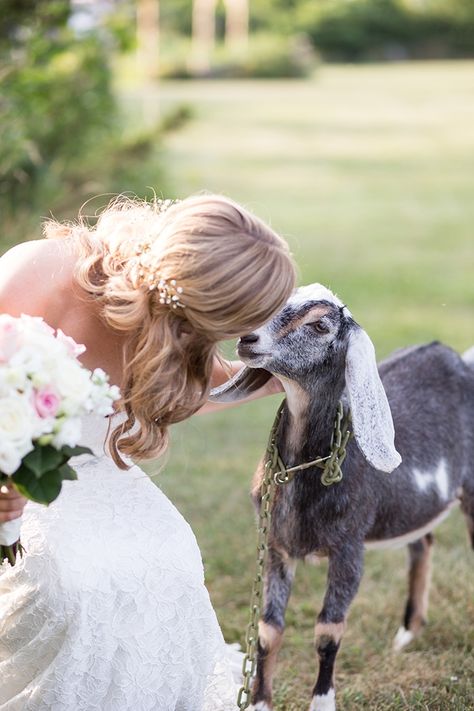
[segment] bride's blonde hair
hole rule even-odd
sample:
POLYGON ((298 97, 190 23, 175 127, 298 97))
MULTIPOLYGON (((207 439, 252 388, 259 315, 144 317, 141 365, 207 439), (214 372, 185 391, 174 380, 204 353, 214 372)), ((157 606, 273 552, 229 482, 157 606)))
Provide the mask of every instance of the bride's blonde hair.
POLYGON ((168 445, 168 426, 194 414, 207 400, 217 342, 252 331, 272 316, 284 303, 294 287, 295 270, 287 245, 269 226, 228 198, 210 194, 190 197, 164 209, 160 201, 147 202, 122 198, 116 199, 101 214, 95 226, 90 228, 83 219, 76 227, 48 221, 45 227, 46 237, 76 236, 80 251, 75 272, 75 280, 100 306, 102 318, 114 330, 126 336, 122 404, 128 418, 113 430, 110 441, 111 454, 119 466, 127 468, 120 455, 141 459, 160 456, 168 445))

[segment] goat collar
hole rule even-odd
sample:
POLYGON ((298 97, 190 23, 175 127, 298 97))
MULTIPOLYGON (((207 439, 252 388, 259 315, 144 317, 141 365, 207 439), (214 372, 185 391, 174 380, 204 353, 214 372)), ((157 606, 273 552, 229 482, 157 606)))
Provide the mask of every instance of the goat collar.
POLYGON ((277 433, 282 413, 286 404, 285 398, 279 408, 270 433, 265 458, 265 468, 271 470, 274 482, 278 485, 286 484, 292 480, 296 472, 315 466, 322 468, 321 482, 325 487, 340 482, 343 476, 342 465, 346 456, 347 445, 353 433, 349 428, 351 417, 349 409, 344 415, 343 403, 339 401, 335 419, 333 432, 331 438, 331 453, 325 457, 319 457, 312 461, 288 468, 285 465, 280 456, 277 445, 277 433))

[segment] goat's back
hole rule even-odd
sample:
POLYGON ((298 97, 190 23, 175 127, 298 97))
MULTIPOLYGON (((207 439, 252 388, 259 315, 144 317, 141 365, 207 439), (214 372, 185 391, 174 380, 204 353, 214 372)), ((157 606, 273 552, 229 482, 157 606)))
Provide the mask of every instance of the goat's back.
POLYGON ((474 419, 474 370, 452 349, 438 342, 433 342, 425 345, 399 350, 380 364, 379 370, 390 404, 394 421, 397 445, 400 444, 402 457, 407 457, 411 464, 417 464, 425 468, 437 463, 451 448, 461 452, 464 464, 468 455, 474 459, 473 423, 474 419))
POLYGON ((458 427, 459 439, 463 440, 472 427, 472 416, 474 412, 474 369, 454 350, 438 342, 434 342, 427 344, 398 350, 380 364, 379 371, 390 403, 396 431, 399 437, 404 434, 407 427, 420 438, 425 437, 431 446, 436 450, 436 442, 433 436, 433 428, 441 435, 443 430, 452 432, 458 427))
POLYGON ((399 350, 380 364, 379 370, 391 407, 395 430, 395 444, 402 457, 402 464, 388 477, 372 470, 369 475, 380 495, 378 516, 368 537, 377 539, 394 536, 422 525, 435 517, 457 498, 457 493, 466 481, 474 481, 474 436, 472 424, 474 420, 474 370, 455 351, 437 342, 399 350))

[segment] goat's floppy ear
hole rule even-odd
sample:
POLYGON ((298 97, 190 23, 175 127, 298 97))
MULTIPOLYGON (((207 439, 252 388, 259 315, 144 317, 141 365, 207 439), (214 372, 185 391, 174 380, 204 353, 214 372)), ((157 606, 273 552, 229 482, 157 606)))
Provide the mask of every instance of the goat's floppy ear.
POLYGON ((358 446, 367 460, 375 469, 386 472, 391 472, 400 464, 401 458, 394 446, 394 427, 389 404, 378 372, 374 347, 368 335, 359 327, 355 327, 349 338, 349 344, 346 357, 346 384, 351 408, 353 429, 358 446))
POLYGON ((260 368, 249 368, 245 366, 239 371, 229 380, 220 386, 212 389, 209 396, 209 400, 213 402, 223 403, 228 402, 235 402, 245 398, 251 393, 257 390, 265 384, 273 375, 268 371, 260 368))

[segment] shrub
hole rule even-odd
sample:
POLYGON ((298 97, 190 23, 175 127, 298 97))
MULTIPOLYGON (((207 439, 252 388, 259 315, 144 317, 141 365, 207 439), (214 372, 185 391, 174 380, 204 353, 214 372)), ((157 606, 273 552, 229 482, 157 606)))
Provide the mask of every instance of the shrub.
POLYGON ((42 3, 23 2, 7 2, 0 26, 0 57, 2 65, 2 89, 0 99, 0 195, 13 207, 23 200, 29 200, 36 183, 44 179, 49 167, 58 162, 65 166, 90 148, 100 132, 108 132, 114 121, 115 109, 110 87, 110 74, 103 46, 99 37, 92 35, 77 37, 68 26, 69 2, 48 0, 42 3))
POLYGON ((474 56, 474 5, 471 0, 453 0, 449 2, 442 0, 433 0, 422 5, 416 5, 403 0, 324 0, 319 3, 306 0, 299 5, 296 17, 296 25, 308 33, 317 49, 329 60, 356 61, 375 59, 474 56))
MULTIPOLYGON (((210 70, 202 78, 295 78, 306 77, 313 71, 315 64, 315 54, 310 41, 304 34, 286 37, 263 34, 250 36, 248 50, 237 52, 228 50, 225 46, 219 45, 213 55, 210 70)), ((190 68, 190 45, 181 46, 181 51, 173 56, 166 58, 162 63, 162 77, 175 79, 190 78, 194 76, 190 68)))

